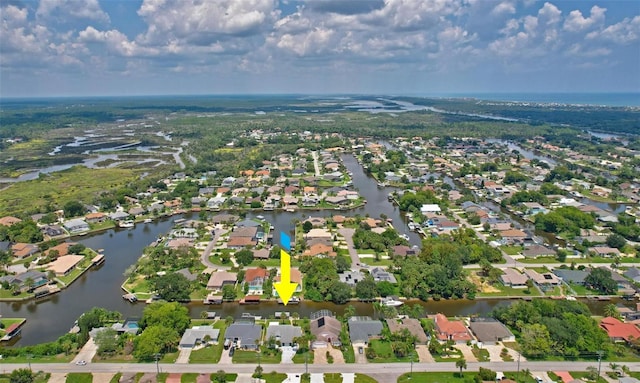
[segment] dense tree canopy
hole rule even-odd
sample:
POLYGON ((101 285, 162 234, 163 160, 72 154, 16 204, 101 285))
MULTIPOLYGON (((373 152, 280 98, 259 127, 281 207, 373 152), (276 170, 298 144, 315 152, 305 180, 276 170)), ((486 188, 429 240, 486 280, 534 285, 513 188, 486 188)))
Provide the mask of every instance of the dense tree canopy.
POLYGON ((154 277, 151 281, 152 287, 161 298, 167 301, 184 301, 189 300, 192 289, 190 281, 183 275, 178 273, 171 273, 154 277))
POLYGON ((190 319, 187 308, 176 302, 155 302, 145 307, 140 323, 141 328, 146 329, 146 327, 157 326, 173 329, 180 335, 187 329, 190 323, 190 319))
POLYGON ((601 293, 606 294, 615 294, 617 290, 617 283, 613 280, 612 275, 610 270, 601 267, 597 267, 592 269, 585 279, 585 284, 595 290, 601 293))
POLYGON ((535 216, 535 224, 537 229, 552 233, 563 233, 571 237, 578 236, 580 233, 580 229, 588 229, 593 228, 595 221, 594 217, 591 214, 585 213, 574 207, 570 206, 565 206, 545 214, 539 214, 535 216))
POLYGON ((306 260, 301 266, 299 270, 307 275, 304 279, 305 289, 305 298, 317 301, 332 301, 339 304, 345 303, 351 296, 351 288, 344 283, 340 282, 337 271, 337 267, 333 259, 325 258, 313 258, 306 260))

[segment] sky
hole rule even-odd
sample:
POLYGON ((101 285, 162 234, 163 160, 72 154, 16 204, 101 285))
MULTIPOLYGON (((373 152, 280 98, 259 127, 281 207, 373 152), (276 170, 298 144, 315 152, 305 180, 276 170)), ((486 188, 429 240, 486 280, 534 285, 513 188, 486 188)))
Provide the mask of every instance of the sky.
POLYGON ((631 0, 300 0, 0 0, 0 97, 24 97, 278 93, 319 94, 332 93, 414 94, 548 92, 580 93, 595 92, 640 92, 640 0, 631 0))

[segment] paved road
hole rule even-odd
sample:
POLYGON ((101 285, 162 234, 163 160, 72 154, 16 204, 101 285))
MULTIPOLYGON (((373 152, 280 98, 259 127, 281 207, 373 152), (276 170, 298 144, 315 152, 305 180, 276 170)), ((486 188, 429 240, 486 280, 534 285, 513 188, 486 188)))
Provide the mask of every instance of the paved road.
POLYGON ((311 153, 313 158, 314 163, 315 177, 319 177, 321 176, 320 169, 318 161, 318 156, 316 151, 314 151, 311 153))
POLYGON ((230 267, 217 265, 210 262, 209 257, 211 253, 215 247, 217 242, 221 236, 227 233, 226 229, 216 227, 214 236, 210 243, 206 247, 201 257, 201 263, 207 267, 217 269, 223 270, 230 269, 230 267))
MULTIPOLYGON (((155 363, 140 364, 134 363, 97 363, 85 366, 77 366, 73 364, 59 363, 31 363, 32 370, 56 373, 79 372, 125 372, 130 373, 139 372, 152 373, 156 371, 155 363)), ((370 374, 382 372, 392 374, 401 374, 409 371, 409 363, 378 363, 374 364, 354 364, 308 365, 309 373, 347 373, 352 372, 370 374)), ((532 371, 549 371, 558 370, 585 371, 587 367, 593 366, 597 367, 598 362, 569 362, 565 361, 527 362, 520 362, 520 370, 528 369, 532 371)), ((161 371, 171 373, 210 373, 218 371, 222 367, 218 364, 160 364, 161 371)), ((480 367, 489 368, 496 371, 517 371, 517 362, 495 362, 467 363, 468 367, 466 371, 477 371, 480 367)), ((413 371, 429 371, 452 372, 459 371, 454 363, 413 363, 413 371)), ((301 364, 279 364, 277 365, 263 365, 265 372, 276 370, 282 373, 304 373, 305 366, 301 364)), ((253 373, 256 365, 250 364, 224 365, 224 370, 229 373, 253 373)), ((0 368, 5 371, 28 367, 24 364, 0 364, 0 368)), ((640 362, 620 363, 627 366, 633 371, 640 371, 640 362)), ((602 362, 602 373, 609 371, 608 362, 602 362)))

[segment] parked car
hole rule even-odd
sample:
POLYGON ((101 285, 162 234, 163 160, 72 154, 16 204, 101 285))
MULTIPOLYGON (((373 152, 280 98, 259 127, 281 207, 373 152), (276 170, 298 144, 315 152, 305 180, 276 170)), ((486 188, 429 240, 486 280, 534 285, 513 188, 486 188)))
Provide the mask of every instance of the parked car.
POLYGON ((80 366, 84 366, 86 365, 86 361, 84 360, 79 360, 81 361, 77 361, 75 364, 80 366))
POLYGON ((235 347, 231 347, 229 350, 229 356, 232 357, 234 355, 235 351, 235 347))
POLYGON ((358 352, 359 354, 363 354, 364 350, 363 352, 363 347, 361 346, 359 347, 358 348, 358 352))

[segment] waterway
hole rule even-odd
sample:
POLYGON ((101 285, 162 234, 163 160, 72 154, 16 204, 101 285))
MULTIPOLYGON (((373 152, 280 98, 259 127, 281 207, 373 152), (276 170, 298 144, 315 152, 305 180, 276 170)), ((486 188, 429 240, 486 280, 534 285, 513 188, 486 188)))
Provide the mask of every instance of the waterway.
MULTIPOLYGON (((24 345, 54 340, 69 330, 80 314, 95 306, 119 311, 125 316, 140 316, 144 307, 143 303, 131 304, 123 300, 120 286, 124 278, 123 274, 126 268, 135 263, 145 247, 171 230, 175 218, 191 218, 190 213, 169 218, 163 218, 153 223, 141 224, 130 230, 113 229, 97 234, 74 239, 94 249, 103 249, 107 260, 103 266, 88 271, 67 289, 45 300, 9 303, 5 302, 0 303, 0 315, 7 317, 26 317, 27 322, 23 329, 21 338, 17 340, 17 344, 24 345)), ((409 235, 412 244, 420 244, 420 238, 406 227, 405 220, 399 209, 388 201, 387 197, 392 188, 378 188, 375 180, 366 174, 352 155, 343 155, 343 160, 348 170, 352 172, 354 185, 368 202, 365 206, 351 211, 339 211, 261 212, 248 213, 249 218, 260 214, 274 226, 275 232, 284 231, 292 234, 295 219, 303 219, 310 215, 327 217, 334 214, 370 216, 376 218, 382 213, 391 219, 398 230, 409 235)), ((323 302, 319 303, 305 301, 298 305, 285 307, 275 303, 265 303, 255 306, 240 306, 234 303, 215 306, 206 306, 196 302, 188 305, 191 317, 198 318, 203 310, 217 311, 217 315, 239 317, 244 311, 265 317, 274 315, 276 311, 298 312, 302 317, 320 309, 327 309, 341 315, 347 306, 323 302)), ((425 307, 426 312, 431 314, 441 312, 449 316, 489 313, 495 306, 510 304, 508 300, 461 300, 457 301, 445 301, 415 302, 425 307)), ((374 315, 372 304, 350 303, 355 306, 358 315, 374 315)), ((589 302, 591 309, 600 314, 606 302, 589 302)))

